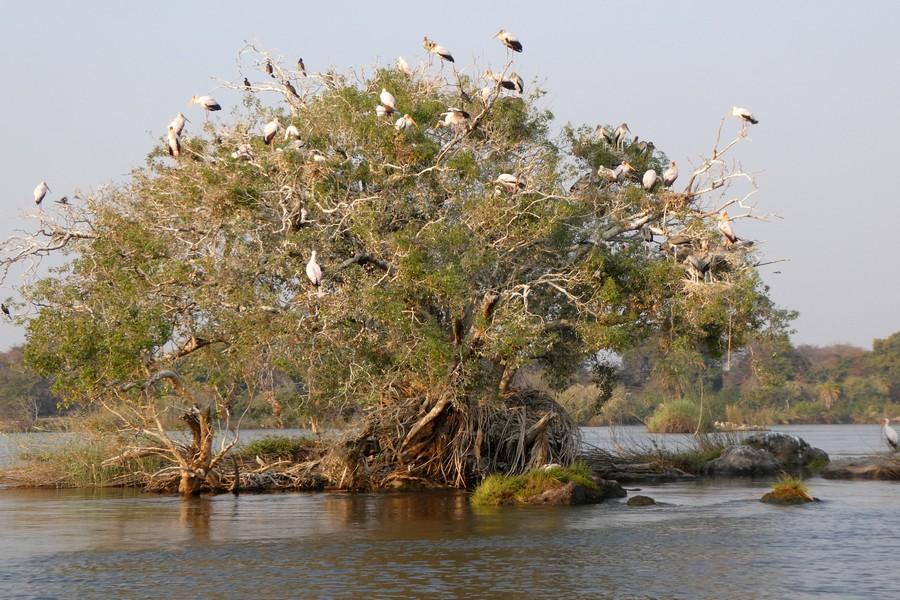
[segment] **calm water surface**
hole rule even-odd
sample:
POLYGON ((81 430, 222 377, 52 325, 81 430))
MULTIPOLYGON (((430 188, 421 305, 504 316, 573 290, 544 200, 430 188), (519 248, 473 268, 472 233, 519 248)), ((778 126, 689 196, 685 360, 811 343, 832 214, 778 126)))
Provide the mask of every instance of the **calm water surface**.
MULTIPOLYGON (((177 498, 110 490, 100 492, 0 490, 0 598, 152 598, 417 597, 720 598, 900 598, 900 484, 881 482, 835 482, 814 478, 809 485, 823 503, 782 509, 757 502, 768 486, 764 481, 680 483, 642 489, 665 506, 632 509, 617 501, 590 507, 472 509, 462 493, 357 495, 337 494, 218 495, 184 502, 177 498)), ((806 426, 787 428, 835 455, 880 451, 877 426, 806 426)), ((643 432, 591 428, 584 433, 590 443, 607 444, 626 433, 640 440, 643 432)), ((678 436, 663 436, 663 444, 680 443, 678 436)))

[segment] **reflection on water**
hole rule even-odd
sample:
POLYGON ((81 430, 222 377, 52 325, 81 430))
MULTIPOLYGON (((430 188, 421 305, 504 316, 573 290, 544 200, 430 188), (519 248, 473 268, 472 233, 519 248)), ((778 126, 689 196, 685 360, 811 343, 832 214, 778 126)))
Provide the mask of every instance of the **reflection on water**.
MULTIPOLYGON (((766 482, 708 482, 667 484, 642 490, 667 506, 634 509, 618 501, 592 507, 472 509, 464 492, 377 495, 321 494, 222 495, 189 500, 117 490, 86 491, 0 490, 0 597, 91 598, 217 597, 222 598, 347 597, 480 597, 484 596, 622 598, 873 598, 900 596, 900 579, 894 575, 900 550, 900 512, 897 508, 900 484, 881 482, 837 482, 813 479, 810 488, 824 503, 783 509, 759 503, 766 482)), ((828 430, 812 433, 828 438, 828 430)))

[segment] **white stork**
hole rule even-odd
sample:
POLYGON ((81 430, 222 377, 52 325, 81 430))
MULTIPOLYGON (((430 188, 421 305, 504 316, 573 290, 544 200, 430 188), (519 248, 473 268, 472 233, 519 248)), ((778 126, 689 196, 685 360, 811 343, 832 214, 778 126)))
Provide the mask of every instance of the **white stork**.
POLYGON ((395 109, 396 101, 394 96, 388 91, 384 88, 382 88, 379 98, 380 98, 381 104, 391 109, 395 109))
POLYGON ((446 112, 440 114, 443 118, 443 125, 453 128, 458 128, 466 126, 470 117, 470 114, 464 110, 457 108, 449 107, 446 112))
POLYGON ((176 135, 180 136, 186 123, 185 122, 189 120, 181 113, 179 112, 176 116, 170 123, 167 128, 173 130, 176 135))
POLYGON ((33 192, 34 201, 39 206, 50 190, 50 189, 46 182, 42 181, 35 188, 33 192))
POLYGON ((896 451, 900 450, 900 437, 898 437, 898 432, 889 425, 891 419, 885 418, 882 421, 882 431, 889 446, 892 450, 896 451))
POLYGON ((523 47, 520 41, 510 32, 501 28, 493 37, 497 38, 510 50, 521 53, 523 51, 523 47))
POLYGON ((732 106, 732 116, 741 119, 744 126, 748 124, 758 124, 759 121, 753 116, 750 110, 742 107, 732 106))
POLYGON ((503 188, 507 193, 514 193, 517 189, 525 188, 524 182, 522 181, 515 175, 507 173, 500 173, 497 177, 494 183, 503 188))
POLYGON ((655 170, 651 169, 645 172, 642 178, 642 185, 645 190, 650 191, 653 189, 657 182, 658 176, 655 170))
POLYGON ((720 216, 718 225, 718 229, 722 234, 725 239, 727 245, 732 245, 738 240, 734 233, 727 213, 723 211, 720 216))
POLYGON ((672 186, 676 180, 678 176, 678 171, 676 161, 672 160, 669 165, 663 172, 663 181, 664 187, 668 188, 672 186))
POLYGON ((397 119, 393 127, 398 131, 409 129, 417 125, 416 121, 408 114, 404 114, 403 116, 397 119))
POLYGON ((275 137, 280 127, 280 124, 277 118, 275 118, 266 124, 264 128, 263 140, 266 145, 270 145, 275 137))
POLYGON ((455 62, 453 57, 447 49, 430 40, 426 37, 423 38, 423 46, 428 52, 437 56, 443 60, 451 63, 455 62))
POLYGON ((299 129, 295 125, 291 124, 286 129, 284 135, 284 141, 289 141, 287 140, 292 139, 298 140, 301 135, 299 129))
POLYGON ((397 68, 402 72, 407 75, 411 75, 412 73, 409 65, 405 59, 401 56, 399 56, 396 62, 397 68))
POLYGON ((170 126, 167 130, 167 143, 169 155, 175 159, 179 158, 181 150, 181 142, 180 137, 174 128, 170 126))
POLYGON ((201 96, 192 96, 191 103, 200 105, 204 109, 205 119, 207 119, 209 113, 221 110, 221 106, 212 96, 206 95, 201 96))
POLYGON ((317 289, 319 288, 322 282, 322 270, 316 260, 317 252, 312 250, 311 256, 306 266, 305 272, 312 285, 317 289))

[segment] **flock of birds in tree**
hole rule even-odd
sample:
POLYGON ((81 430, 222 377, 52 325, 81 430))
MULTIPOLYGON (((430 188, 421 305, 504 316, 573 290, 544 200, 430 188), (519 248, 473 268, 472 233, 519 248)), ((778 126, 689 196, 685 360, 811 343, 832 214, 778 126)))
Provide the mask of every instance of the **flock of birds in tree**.
MULTIPOLYGON (((663 188, 669 189, 678 177, 678 169, 674 159, 660 175, 653 169, 648 170, 641 176, 641 186, 651 192, 661 180, 663 188)), ((188 120, 181 112, 167 126, 167 147, 171 157, 178 159, 182 151, 181 135, 188 120)), ((524 92, 524 80, 514 72, 505 77, 488 69, 483 75, 503 88, 520 94, 524 92)), ((624 121, 612 133, 602 126, 597 129, 598 135, 618 150, 624 150, 630 129, 624 121)), ((463 109, 449 106, 437 125, 456 129, 467 126, 471 115, 463 109)), ((615 168, 598 167, 597 176, 609 182, 621 183, 636 169, 625 160, 615 168)), ((320 293, 324 273, 317 260, 317 252, 313 250, 305 268, 305 273, 312 287, 320 293)), ((395 96, 383 87, 375 111, 377 117, 391 117, 397 112, 395 96)), ((524 182, 514 174, 502 173, 493 182, 499 189, 512 194, 526 187, 524 182)), ((201 107, 204 112, 204 121, 208 120, 209 113, 222 110, 220 103, 210 95, 191 96, 190 102, 201 107)), ((422 45, 428 53, 439 58, 441 62, 455 63, 450 51, 425 36, 422 45)), ((724 211, 720 213, 717 227, 727 245, 735 244, 739 239, 734 233, 728 214, 724 211)), ((516 36, 503 28, 493 34, 508 50, 521 53, 524 47, 516 36)), ((900 450, 900 436, 885 417, 882 421, 882 433, 889 447, 895 451, 900 450)), ((732 106, 732 116, 740 120, 743 127, 759 124, 758 119, 747 108, 732 106)), ((266 145, 271 145, 282 126, 276 118, 264 125, 263 140, 266 145)), ((45 181, 41 181, 33 191, 34 203, 39 206, 51 190, 45 181)), ((400 131, 417 126, 416 121, 408 114, 403 114, 394 123, 395 130, 400 131)), ((292 124, 285 129, 283 141, 299 141, 301 134, 297 127, 292 124)), ((250 160, 249 148, 242 146, 231 157, 250 160)), ((653 143, 634 139, 641 152, 653 151, 653 143)), ((482 99, 485 103, 495 89, 489 86, 481 89, 482 99)), ((271 60, 267 58, 263 68, 269 76, 275 77, 271 60)), ((305 62, 300 58, 297 62, 297 70, 303 76, 307 76, 305 62)), ((0 303, 0 310, 7 319, 11 319, 10 308, 4 303, 0 303)), ((408 65, 401 56, 398 60, 398 68, 409 73, 408 65)), ((301 224, 308 223, 306 209, 301 209, 301 224)), ((69 204, 68 196, 53 201, 64 206, 69 204)), ((314 153, 312 157, 316 162, 326 160, 321 154, 314 153)), ((299 97, 292 85, 287 81, 288 90, 295 97, 299 97)), ((243 82, 245 89, 251 89, 251 82, 245 76, 243 82)))

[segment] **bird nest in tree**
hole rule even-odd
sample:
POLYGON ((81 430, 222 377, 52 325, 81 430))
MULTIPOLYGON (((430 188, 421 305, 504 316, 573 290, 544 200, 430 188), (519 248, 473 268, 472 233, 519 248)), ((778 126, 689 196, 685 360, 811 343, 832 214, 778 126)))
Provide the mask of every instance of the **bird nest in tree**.
POLYGON ((578 427, 561 406, 545 395, 534 391, 516 391, 502 399, 486 402, 459 400, 448 394, 434 398, 410 396, 381 406, 365 417, 358 428, 347 434, 322 460, 322 472, 336 487, 354 489, 378 489, 411 485, 468 487, 490 473, 519 473, 550 463, 570 464, 580 448, 580 433, 578 427))

